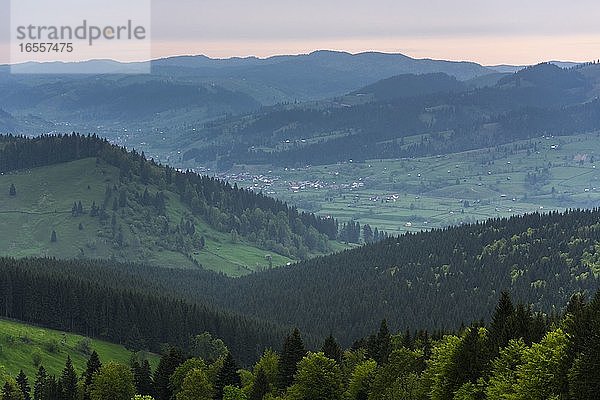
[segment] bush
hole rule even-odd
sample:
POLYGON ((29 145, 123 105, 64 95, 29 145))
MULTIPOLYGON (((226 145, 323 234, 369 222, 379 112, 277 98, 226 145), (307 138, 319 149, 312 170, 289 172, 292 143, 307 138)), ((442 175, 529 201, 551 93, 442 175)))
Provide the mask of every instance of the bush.
POLYGON ((44 344, 44 346, 45 350, 49 352, 54 354, 59 352, 59 348, 60 348, 58 341, 56 339, 52 339, 48 341, 44 344))
POLYGON ((19 338, 22 343, 28 344, 32 343, 32 340, 29 334, 29 333, 30 332, 24 331, 20 333, 19 338))
POLYGON ((13 335, 7 334, 5 337, 5 339, 6 343, 10 345, 14 345, 16 343, 16 339, 13 335))
POLYGON ((85 337, 78 341, 76 345, 76 350, 86 355, 90 355, 92 353, 91 340, 90 338, 85 337))
POLYGON ((42 358, 39 350, 37 348, 32 354, 32 360, 33 364, 36 368, 40 366, 41 364, 42 358))

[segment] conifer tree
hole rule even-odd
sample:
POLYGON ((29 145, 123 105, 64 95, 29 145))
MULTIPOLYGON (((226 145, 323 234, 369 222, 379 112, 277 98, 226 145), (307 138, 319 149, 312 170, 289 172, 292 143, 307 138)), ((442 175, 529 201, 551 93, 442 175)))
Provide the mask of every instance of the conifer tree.
POLYGON ((498 354, 500 349, 506 347, 511 338, 512 340, 515 334, 513 324, 513 317, 515 310, 511 300, 510 295, 506 292, 502 292, 501 297, 493 315, 489 331, 489 341, 492 353, 496 356, 498 354))
POLYGON ((485 343, 478 327, 474 326, 468 329, 457 350, 454 361, 454 369, 453 382, 457 385, 456 390, 463 384, 469 382, 475 384, 482 375, 490 358, 487 343, 485 343))
POLYGON ((20 370, 19 374, 17 376, 16 381, 23 395, 24 399, 25 400, 30 400, 31 393, 31 389, 29 385, 28 379, 23 370, 20 370))
POLYGON ((14 380, 10 379, 11 380, 6 381, 3 387, 2 392, 2 400, 23 400, 24 398, 23 394, 18 386, 14 380))
POLYGON ((299 330, 296 328, 291 335, 287 336, 283 346, 283 349, 280 360, 279 377, 279 388, 283 390, 292 384, 294 376, 297 370, 297 363, 306 355, 306 351, 299 330))
POLYGON ((325 356, 336 361, 336 362, 341 363, 343 351, 331 333, 326 339, 321 349, 325 356))
POLYGON ((60 381, 62 392, 62 400, 76 400, 77 396, 77 375, 75 372, 70 356, 67 356, 66 363, 61 375, 60 381))
POLYGON ((156 400, 170 400, 172 395, 172 389, 170 385, 170 377, 179 365, 185 360, 182 352, 179 348, 171 347, 168 352, 163 355, 154 374, 154 388, 156 400))
POLYGON ((143 395, 152 395, 153 390, 152 385, 152 381, 151 368, 148 360, 143 360, 141 364, 135 359, 133 359, 131 367, 134 378, 134 382, 136 389, 136 393, 143 395))
POLYGON ((93 377, 95 373, 99 371, 102 365, 100 361, 99 357, 95 349, 91 354, 87 362, 86 369, 84 376, 84 391, 83 400, 90 400, 90 387, 93 382, 93 377))
POLYGON ((376 341, 377 345, 375 360, 379 365, 386 363, 389 355, 391 351, 391 338, 387 324, 387 320, 382 320, 376 341))
POLYGON ((59 379, 54 376, 50 376, 47 380, 45 396, 47 396, 42 400, 48 400, 63 399, 63 392, 62 385, 59 379))
POLYGON ((33 399, 36 400, 45 400, 47 397, 47 393, 48 377, 44 367, 40 366, 36 375, 36 379, 34 384, 34 388, 33 399))
POLYGON ((600 386, 600 292, 598 292, 593 300, 587 305, 580 296, 571 299, 567 312, 567 328, 570 335, 570 346, 569 350, 571 358, 576 357, 569 372, 569 389, 572 399, 589 399, 597 397, 600 386))
POLYGON ((11 184, 9 190, 9 195, 14 197, 15 195, 16 197, 16 188, 14 184, 11 184))
POLYGON ((223 365, 218 374, 215 384, 215 394, 217 400, 221 400, 223 397, 223 390, 225 386, 239 386, 241 382, 240 376, 237 371, 239 368, 235 360, 229 351, 224 360, 223 365))
POLYGON ((153 395, 153 387, 152 374, 151 367, 149 361, 146 359, 142 361, 139 371, 138 370, 136 374, 134 371, 135 376, 135 380, 137 392, 142 395, 153 395))
POLYGON ((253 385, 251 390, 249 396, 248 400, 263 400, 264 396, 269 392, 269 384, 268 379, 263 369, 259 368, 254 379, 253 385))
POLYGON ((57 235, 55 230, 52 230, 51 237, 50 241, 52 242, 50 243, 54 243, 57 242, 57 235))

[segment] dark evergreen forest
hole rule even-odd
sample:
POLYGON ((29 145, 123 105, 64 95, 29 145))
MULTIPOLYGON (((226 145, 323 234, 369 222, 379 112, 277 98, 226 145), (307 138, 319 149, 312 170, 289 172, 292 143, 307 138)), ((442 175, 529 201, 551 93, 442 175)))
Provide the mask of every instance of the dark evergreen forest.
MULTIPOLYGON (((549 315, 561 313, 556 304, 565 304, 573 293, 580 292, 591 295, 599 288, 600 264, 600 209, 547 214, 534 214, 415 234, 408 234, 341 253, 235 279, 202 270, 176 270, 130 264, 117 264, 109 262, 37 260, 3 260, 3 315, 16 317, 5 304, 14 304, 19 292, 7 291, 8 282, 16 283, 15 278, 32 285, 39 280, 26 277, 50 274, 62 285, 103 285, 119 293, 134 291, 146 294, 160 293, 192 305, 197 304, 286 326, 297 326, 313 338, 333 333, 344 346, 364 335, 383 318, 387 319, 392 329, 452 330, 480 318, 488 320, 501 291, 510 291, 517 300, 549 315)), ((92 314, 78 314, 78 330, 84 333, 93 328, 92 333, 110 334, 105 325, 89 322, 92 314)), ((172 337, 152 331, 141 335, 151 343, 168 342, 172 337)), ((248 348, 253 349, 270 342, 258 334, 248 348)), ((44 306, 62 313, 53 303, 58 300, 50 297, 44 300, 44 306)), ((42 320, 52 314, 40 313, 38 323, 51 323, 54 319, 42 320)), ((117 338, 124 340, 130 333, 129 326, 117 338)), ((215 335, 225 331, 206 324, 215 335)), ((273 329, 265 326, 260 329, 266 333, 273 329)), ((177 337, 178 343, 186 337, 177 337)))

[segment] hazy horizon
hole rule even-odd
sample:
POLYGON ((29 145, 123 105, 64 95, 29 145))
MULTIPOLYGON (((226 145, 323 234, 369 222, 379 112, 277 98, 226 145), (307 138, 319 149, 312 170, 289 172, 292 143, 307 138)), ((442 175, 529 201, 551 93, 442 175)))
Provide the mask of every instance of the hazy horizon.
MULTIPOLYGON (((500 4, 481 3, 474 0, 461 0, 450 3, 439 0, 417 3, 406 1, 376 0, 368 4, 354 0, 349 1, 331 0, 325 3, 314 0, 297 3, 268 0, 258 0, 252 4, 235 0, 193 2, 186 0, 176 1, 152 0, 152 59, 175 55, 202 54, 215 58, 301 54, 309 53, 317 49, 325 49, 355 53, 369 51, 404 54, 414 58, 426 58, 476 62, 483 65, 529 65, 551 60, 583 62, 600 58, 600 30, 595 17, 600 14, 600 3, 586 0, 573 4, 556 0, 523 2, 508 0, 500 4)), ((9 63, 10 13, 8 0, 0 0, 0 63, 9 63)), ((114 58, 123 61, 135 60, 126 51, 114 58)))
MULTIPOLYGON (((355 55, 371 53, 375 53, 393 55, 401 55, 416 59, 427 59, 443 61, 460 62, 470 62, 479 64, 485 67, 516 66, 526 66, 549 62, 582 63, 594 61, 597 59, 569 59, 555 58, 541 59, 527 63, 502 62, 496 63, 482 63, 474 60, 458 58, 457 59, 432 57, 426 56, 422 57, 400 52, 387 51, 366 49, 368 50, 350 51, 344 49, 317 48, 307 51, 289 52, 267 53, 258 55, 254 54, 232 55, 226 55, 199 53, 166 53, 154 56, 149 60, 126 60, 94 58, 80 62, 105 61, 111 61, 129 63, 152 61, 163 59, 181 57, 206 57, 215 60, 246 59, 253 58, 263 60, 276 57, 297 56, 309 55, 318 52, 322 52, 345 53, 355 55)), ((0 61, 0 65, 11 65, 10 60, 5 61, 0 61)), ((48 63, 59 62, 61 61, 51 61, 48 63)))

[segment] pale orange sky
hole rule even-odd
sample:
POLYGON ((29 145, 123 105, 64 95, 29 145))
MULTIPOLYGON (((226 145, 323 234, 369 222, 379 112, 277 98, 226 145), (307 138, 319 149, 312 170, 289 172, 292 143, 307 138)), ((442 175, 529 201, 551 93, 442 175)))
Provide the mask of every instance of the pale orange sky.
POLYGON ((220 41, 195 43, 191 41, 167 42, 153 41, 153 58, 182 54, 203 54, 216 58, 225 58, 233 56, 248 56, 267 57, 272 55, 308 53, 315 50, 336 50, 354 53, 366 51, 378 51, 392 53, 400 53, 416 58, 429 58, 462 61, 471 61, 486 65, 510 64, 529 65, 545 61, 558 60, 584 62, 600 58, 600 34, 596 35, 507 37, 492 36, 484 37, 420 37, 349 39, 309 40, 311 41, 293 40, 268 42, 255 40, 229 41, 220 41))
MULTIPOLYGON (((486 65, 503 64, 531 64, 551 60, 588 61, 600 58, 600 0, 578 0, 569 2, 562 0, 504 0, 500 3, 477 0, 302 0, 147 0, 152 13, 153 58, 185 54, 203 54, 213 57, 252 56, 266 57, 271 55, 307 53, 316 50, 341 50, 350 52, 373 51, 402 53, 412 57, 475 61, 486 65)), ((11 0, 0 0, 0 63, 9 62, 8 39, 11 34, 9 4, 11 0)), ((39 1, 39 7, 49 6, 56 7, 67 0, 39 1)), ((111 1, 120 2, 124 0, 96 0, 104 3, 109 11, 111 1)), ((124 61, 136 51, 114 57, 124 61)))

